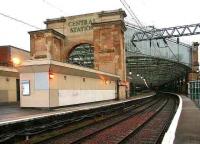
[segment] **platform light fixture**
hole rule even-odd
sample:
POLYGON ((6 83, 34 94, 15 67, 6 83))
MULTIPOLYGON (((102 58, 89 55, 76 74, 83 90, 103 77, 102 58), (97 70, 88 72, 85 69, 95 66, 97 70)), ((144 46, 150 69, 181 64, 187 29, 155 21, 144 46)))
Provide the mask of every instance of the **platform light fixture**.
POLYGON ((137 74, 138 77, 141 75, 137 74))
POLYGON ((109 80, 105 80, 105 84, 108 85, 109 84, 109 80))
POLYGON ((49 75, 49 79, 53 79, 54 78, 54 74, 50 72, 49 75))
POLYGON ((11 59, 13 60, 12 61, 15 66, 19 65, 21 62, 21 60, 19 58, 15 57, 11 59))
POLYGON ((129 75, 132 75, 132 73, 133 72, 129 71, 129 75))
POLYGON ((147 88, 149 88, 148 83, 147 85, 146 79, 143 79, 145 84, 147 88))

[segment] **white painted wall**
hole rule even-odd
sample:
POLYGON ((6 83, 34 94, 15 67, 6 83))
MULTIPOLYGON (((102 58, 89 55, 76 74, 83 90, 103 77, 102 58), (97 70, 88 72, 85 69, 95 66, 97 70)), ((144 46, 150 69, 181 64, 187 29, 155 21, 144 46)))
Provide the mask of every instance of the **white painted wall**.
POLYGON ((69 105, 85 103, 92 102, 107 100, 115 99, 115 90, 59 90, 59 106, 69 105))
POLYGON ((54 107, 63 106, 93 102, 107 100, 116 99, 116 82, 119 76, 90 69, 68 64, 65 64, 60 62, 56 62, 48 60, 42 60, 38 61, 34 60, 35 61, 27 61, 24 65, 20 67, 20 84, 22 89, 22 81, 26 80, 30 81, 30 95, 23 95, 23 89, 20 90, 21 102, 21 107, 54 107), (55 76, 49 80, 49 69, 51 65, 50 63, 54 63, 51 68, 51 73, 55 76))
POLYGON ((49 107, 49 91, 48 72, 43 72, 41 73, 21 73, 20 76, 20 83, 21 87, 20 92, 20 106, 23 107, 49 107), (24 80, 29 80, 30 82, 30 95, 26 95, 26 96, 23 95, 22 82, 24 80))
POLYGON ((64 106, 78 104, 93 102, 107 100, 111 100, 116 98, 116 92, 115 87, 116 89, 116 85, 115 81, 109 81, 106 85, 105 81, 102 80, 98 78, 93 78, 77 76, 54 73, 54 78, 50 80, 50 105, 51 107, 64 106))

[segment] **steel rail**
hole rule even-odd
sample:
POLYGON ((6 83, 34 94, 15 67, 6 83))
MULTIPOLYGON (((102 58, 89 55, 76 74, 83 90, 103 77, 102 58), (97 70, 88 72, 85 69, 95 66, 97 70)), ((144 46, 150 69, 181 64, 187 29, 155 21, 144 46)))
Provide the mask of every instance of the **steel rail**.
POLYGON ((135 130, 130 133, 129 135, 119 142, 119 144, 131 143, 132 141, 130 140, 136 139, 140 139, 138 138, 139 137, 135 138, 138 134, 138 133, 142 134, 142 130, 146 127, 148 127, 147 125, 151 123, 149 122, 154 122, 152 121, 162 113, 163 109, 170 106, 170 111, 169 118, 168 116, 165 120, 165 117, 160 120, 164 121, 164 124, 160 130, 161 131, 158 131, 159 134, 153 139, 151 139, 151 143, 149 140, 149 143, 154 144, 160 144, 162 140, 163 136, 163 135, 166 131, 167 130, 170 123, 174 115, 176 107, 176 103, 174 99, 173 102, 174 103, 172 107, 171 106, 169 101, 171 100, 168 100, 162 108, 158 111, 149 119, 142 125, 135 130))
POLYGON ((161 99, 157 99, 159 100, 154 101, 147 106, 143 106, 143 108, 142 109, 137 111, 130 114, 130 113, 126 116, 125 117, 120 119, 118 116, 117 121, 103 127, 96 131, 89 134, 76 139, 77 140, 74 140, 70 142, 68 138, 66 143, 74 144, 76 143, 80 143, 86 140, 87 139, 89 139, 95 135, 107 129, 117 125, 118 124, 128 119, 130 119, 130 117, 133 117, 142 113, 143 112, 147 111, 150 108, 156 104, 160 101, 161 101, 161 99))
MULTIPOLYGON (((68 138, 68 141, 66 143, 79 143, 84 139, 88 138, 106 129, 109 127, 113 127, 112 126, 117 124, 133 116, 134 115, 136 115, 147 109, 145 108, 149 108, 151 107, 157 103, 159 102, 157 101, 161 101, 161 98, 157 98, 159 99, 153 100, 149 103, 150 102, 146 102, 148 103, 148 106, 143 106, 145 105, 143 102, 143 104, 136 107, 134 109, 129 107, 129 108, 125 109, 127 110, 123 112, 123 116, 122 113, 119 114, 112 117, 109 117, 109 118, 102 121, 96 122, 98 123, 88 125, 84 127, 77 129, 74 130, 61 136, 62 137, 61 138, 68 134, 74 133, 74 135, 78 131, 84 128, 86 129, 92 127, 96 124, 98 126, 100 124, 104 123, 104 126, 94 132, 92 132, 92 133, 85 136, 80 136, 82 137, 78 138, 76 137, 75 139, 77 138, 77 140, 75 140, 74 141, 74 139, 70 142, 68 138), (114 118, 116 118, 116 121, 112 122, 114 118), (107 122, 109 123, 105 127, 105 123, 107 122), (139 107, 140 109, 137 112, 137 110, 139 107), (132 111, 132 113, 129 112, 132 111), (120 115, 121 119, 119 117, 120 115), (110 123, 108 122, 110 121, 111 121, 110 123), (125 115, 126 114, 128 115, 125 115)), ((47 143, 52 142, 48 140, 45 142, 44 140, 44 143, 47 143)), ((58 136, 58 140, 60 137, 60 136, 58 136)), ((53 137, 52 139, 54 139, 53 137)))
POLYGON ((165 133, 168 129, 170 124, 171 124, 171 120, 173 119, 175 112, 176 114, 176 110, 178 103, 177 105, 177 101, 174 101, 174 106, 173 104, 172 110, 169 117, 166 121, 165 125, 164 125, 162 130, 159 136, 158 137, 157 141, 156 139, 156 144, 160 144, 162 141, 165 133))
MULTIPOLYGON (((14 131, 7 133, 9 134, 5 133, 0 134, 0 142, 6 142, 18 136, 27 136, 36 135, 42 133, 46 131, 57 129, 61 127, 63 127, 70 124, 77 123, 84 120, 88 118, 92 118, 99 115, 107 115, 114 112, 115 111, 120 111, 124 112, 124 108, 129 109, 132 107, 130 105, 134 103, 135 104, 136 104, 135 106, 140 103, 142 102, 143 104, 145 101, 147 102, 153 98, 148 98, 144 100, 138 99, 140 100, 125 102, 115 106, 110 106, 109 110, 104 108, 106 107, 102 107, 101 110, 97 111, 97 112, 95 111, 85 114, 78 116, 72 117, 68 119, 59 119, 59 120, 48 123, 42 124, 44 125, 35 126, 31 126, 31 128, 28 128, 20 130, 12 130, 14 131)), ((134 106, 132 106, 133 107, 134 109, 134 106)))

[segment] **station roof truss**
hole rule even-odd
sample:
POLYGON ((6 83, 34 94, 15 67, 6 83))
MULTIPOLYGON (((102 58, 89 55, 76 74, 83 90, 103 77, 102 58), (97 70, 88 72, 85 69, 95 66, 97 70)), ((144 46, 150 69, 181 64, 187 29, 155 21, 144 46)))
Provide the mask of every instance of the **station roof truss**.
POLYGON ((126 57, 127 75, 132 78, 132 82, 138 85, 145 85, 144 80, 145 80, 148 85, 151 86, 159 86, 171 81, 179 78, 183 78, 186 74, 187 72, 190 68, 184 65, 177 62, 172 61, 165 59, 148 56, 144 56, 140 55, 141 56, 132 56, 126 57))
MULTIPOLYGON (((145 85, 146 82, 149 87, 156 86, 160 86, 169 82, 178 80, 179 79, 185 79, 185 77, 191 68, 191 46, 177 41, 173 39, 163 39, 164 32, 161 39, 148 39, 151 36, 158 36, 153 34, 149 36, 145 35, 151 33, 143 33, 147 31, 144 28, 144 31, 136 26, 129 24, 131 23, 126 23, 127 29, 125 33, 126 58, 127 76, 132 77, 132 82, 138 85, 145 85), (139 36, 134 39, 134 36, 141 33, 142 37, 139 36)), ((194 33, 198 31, 200 25, 195 25, 193 31, 194 33)), ((180 34, 186 33, 186 29, 189 29, 188 26, 185 26, 180 34)), ((167 33, 175 35, 175 30, 167 33)), ((192 30, 189 31, 192 32, 192 30)))
POLYGON ((158 39, 163 39, 177 37, 185 36, 196 35, 200 34, 200 23, 195 24, 187 25, 173 27, 158 29, 154 28, 154 27, 150 30, 141 30, 133 34, 132 41, 132 42, 136 42, 149 40, 158 39))

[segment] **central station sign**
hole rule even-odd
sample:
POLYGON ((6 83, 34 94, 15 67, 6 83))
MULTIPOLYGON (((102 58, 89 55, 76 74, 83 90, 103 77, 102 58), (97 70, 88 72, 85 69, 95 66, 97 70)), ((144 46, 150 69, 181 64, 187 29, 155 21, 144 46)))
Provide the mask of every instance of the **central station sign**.
POLYGON ((70 33, 83 32, 91 30, 92 28, 91 24, 95 22, 95 19, 93 18, 89 18, 87 19, 83 19, 79 20, 81 19, 77 20, 70 21, 69 20, 68 25, 70 29, 70 33))

